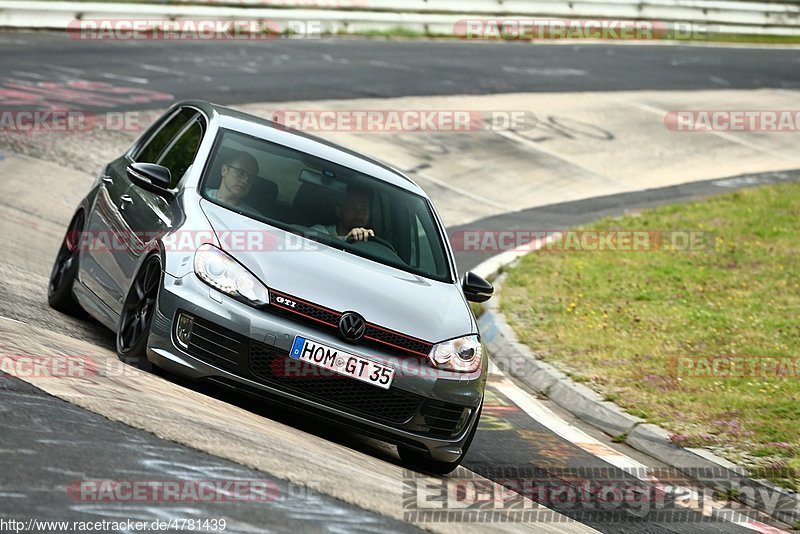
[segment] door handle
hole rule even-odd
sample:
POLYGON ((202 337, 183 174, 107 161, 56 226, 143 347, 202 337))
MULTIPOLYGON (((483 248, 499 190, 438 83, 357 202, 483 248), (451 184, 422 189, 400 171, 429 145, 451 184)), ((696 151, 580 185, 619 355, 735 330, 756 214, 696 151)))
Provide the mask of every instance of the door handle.
POLYGON ((133 203, 133 198, 129 195, 125 194, 120 196, 120 201, 121 199, 122 203, 120 206, 120 210, 124 210, 126 206, 133 203))

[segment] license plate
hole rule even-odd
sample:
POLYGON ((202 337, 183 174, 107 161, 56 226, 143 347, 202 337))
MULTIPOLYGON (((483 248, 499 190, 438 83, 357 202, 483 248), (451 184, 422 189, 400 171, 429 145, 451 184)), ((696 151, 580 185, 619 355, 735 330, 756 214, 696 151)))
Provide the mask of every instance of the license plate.
POLYGON ((291 358, 303 361, 376 386, 385 389, 389 388, 393 379, 394 368, 374 361, 333 348, 313 340, 296 335, 290 353, 291 358))

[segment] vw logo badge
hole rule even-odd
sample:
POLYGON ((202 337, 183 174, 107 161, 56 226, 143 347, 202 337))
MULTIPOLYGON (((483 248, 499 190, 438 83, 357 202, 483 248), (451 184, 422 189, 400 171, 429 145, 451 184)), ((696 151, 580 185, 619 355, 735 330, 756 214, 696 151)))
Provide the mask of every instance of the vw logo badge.
POLYGON ((353 343, 360 341, 364 335, 366 330, 366 323, 363 317, 357 313, 353 312, 345 312, 338 321, 339 335, 346 341, 353 343))

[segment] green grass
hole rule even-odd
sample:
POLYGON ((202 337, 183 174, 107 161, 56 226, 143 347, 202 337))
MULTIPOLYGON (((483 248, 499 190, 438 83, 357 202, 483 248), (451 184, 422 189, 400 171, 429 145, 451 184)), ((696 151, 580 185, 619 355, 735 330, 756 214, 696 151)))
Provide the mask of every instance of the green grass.
MULTIPOLYGON (((705 231, 706 251, 590 252, 544 251, 528 255, 510 272, 501 292, 501 306, 521 341, 575 377, 632 412, 673 432, 673 442, 688 446, 705 446, 741 465, 754 468, 800 470, 800 376, 731 378, 679 376, 674 362, 685 357, 782 357, 800 359, 800 184, 785 184, 741 191, 700 202, 662 207, 619 218, 604 219, 590 227, 599 230, 705 231)), ((775 480, 800 490, 797 478, 789 475, 775 475, 775 480)))
POLYGON ((713 33, 708 35, 707 39, 688 39, 674 38, 675 41, 715 42, 726 43, 761 44, 775 44, 779 45, 786 44, 800 44, 800 36, 776 35, 740 34, 713 33))
POLYGON ((393 37, 398 38, 421 38, 430 37, 426 33, 409 29, 399 26, 384 30, 365 30, 356 32, 340 31, 338 35, 341 36, 347 36, 380 37, 385 37, 389 38, 393 37))

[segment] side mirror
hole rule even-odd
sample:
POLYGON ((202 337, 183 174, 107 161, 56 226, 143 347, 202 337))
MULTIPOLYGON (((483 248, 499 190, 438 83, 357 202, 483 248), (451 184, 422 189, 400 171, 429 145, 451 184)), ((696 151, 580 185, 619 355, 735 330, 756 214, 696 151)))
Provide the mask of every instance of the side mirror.
POLYGON ((472 272, 467 272, 464 277, 462 284, 463 291, 467 300, 473 302, 479 303, 484 302, 490 299, 494 290, 493 285, 478 275, 472 272))
POLYGON ((171 181, 171 174, 169 169, 160 165, 149 163, 133 163, 127 167, 127 174, 130 180, 137 185, 143 188, 159 194, 169 193, 169 188, 171 181))

